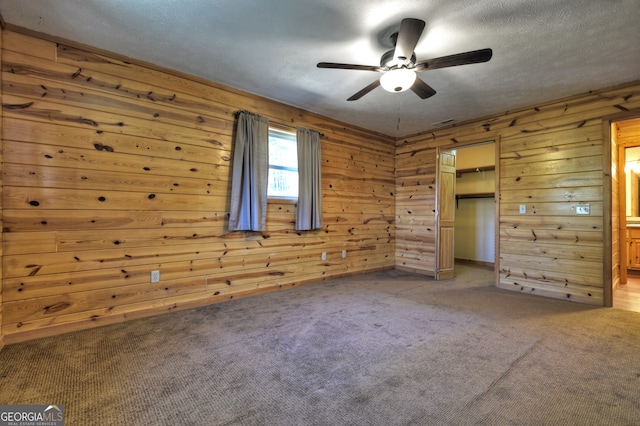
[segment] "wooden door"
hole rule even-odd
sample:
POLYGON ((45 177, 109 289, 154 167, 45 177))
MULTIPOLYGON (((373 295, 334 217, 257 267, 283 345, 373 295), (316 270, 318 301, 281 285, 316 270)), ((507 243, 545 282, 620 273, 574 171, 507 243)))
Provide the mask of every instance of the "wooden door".
POLYGON ((456 153, 455 149, 444 150, 439 148, 437 165, 436 200, 436 227, 437 231, 436 240, 436 263, 435 280, 442 280, 454 278, 454 236, 455 202, 456 164, 456 153))

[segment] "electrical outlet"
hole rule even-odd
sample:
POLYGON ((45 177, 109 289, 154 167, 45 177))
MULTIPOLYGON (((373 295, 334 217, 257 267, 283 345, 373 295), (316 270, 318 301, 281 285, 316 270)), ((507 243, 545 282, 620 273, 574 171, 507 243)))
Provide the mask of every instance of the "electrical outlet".
POLYGON ((151 273, 150 282, 152 283, 156 283, 160 282, 160 271, 158 270, 152 270, 151 273))
POLYGON ((526 205, 520 205, 519 208, 519 213, 522 214, 526 214, 526 205))
POLYGON ((342 258, 346 258, 347 256, 347 250, 342 250, 342 258))
POLYGON ((326 252, 322 252, 321 256, 321 260, 324 261, 326 261, 327 260, 327 256, 326 252))
POLYGON ((589 215, 590 213, 590 204, 577 204, 575 209, 575 213, 578 215, 589 215))

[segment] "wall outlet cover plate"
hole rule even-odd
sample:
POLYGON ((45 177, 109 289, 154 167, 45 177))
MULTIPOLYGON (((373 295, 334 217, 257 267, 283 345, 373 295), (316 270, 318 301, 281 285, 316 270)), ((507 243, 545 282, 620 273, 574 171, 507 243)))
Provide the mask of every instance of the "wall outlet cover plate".
POLYGON ((590 213, 590 204, 577 204, 576 207, 575 211, 577 215, 589 215, 590 213))

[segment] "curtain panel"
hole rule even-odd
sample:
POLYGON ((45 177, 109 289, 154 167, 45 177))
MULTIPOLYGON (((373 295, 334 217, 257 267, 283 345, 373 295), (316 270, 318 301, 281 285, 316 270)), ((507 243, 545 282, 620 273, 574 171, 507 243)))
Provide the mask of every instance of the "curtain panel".
POLYGON ((229 223, 229 231, 249 230, 254 231, 266 231, 267 188, 268 182, 268 130, 269 122, 267 118, 245 111, 239 111, 237 120, 234 153, 232 169, 232 181, 229 223))
POLYGON ((321 160, 320 137, 319 132, 299 127, 296 129, 297 141, 299 188, 296 224, 296 230, 309 230, 323 228, 322 205, 321 160))

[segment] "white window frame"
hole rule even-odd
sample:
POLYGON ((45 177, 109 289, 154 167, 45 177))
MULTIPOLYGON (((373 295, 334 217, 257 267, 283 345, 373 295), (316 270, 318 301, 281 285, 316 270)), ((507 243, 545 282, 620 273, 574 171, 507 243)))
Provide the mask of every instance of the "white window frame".
POLYGON ((297 149, 297 141, 295 131, 287 130, 276 127, 269 126, 269 147, 270 157, 273 150, 272 138, 275 138, 292 142, 295 152, 292 156, 295 161, 290 161, 295 164, 272 164, 271 157, 269 160, 269 170, 268 189, 267 194, 270 199, 298 200, 298 172, 297 149), (272 183, 273 176, 272 171, 280 171, 295 172, 295 181, 296 195, 284 195, 273 192, 272 183))

